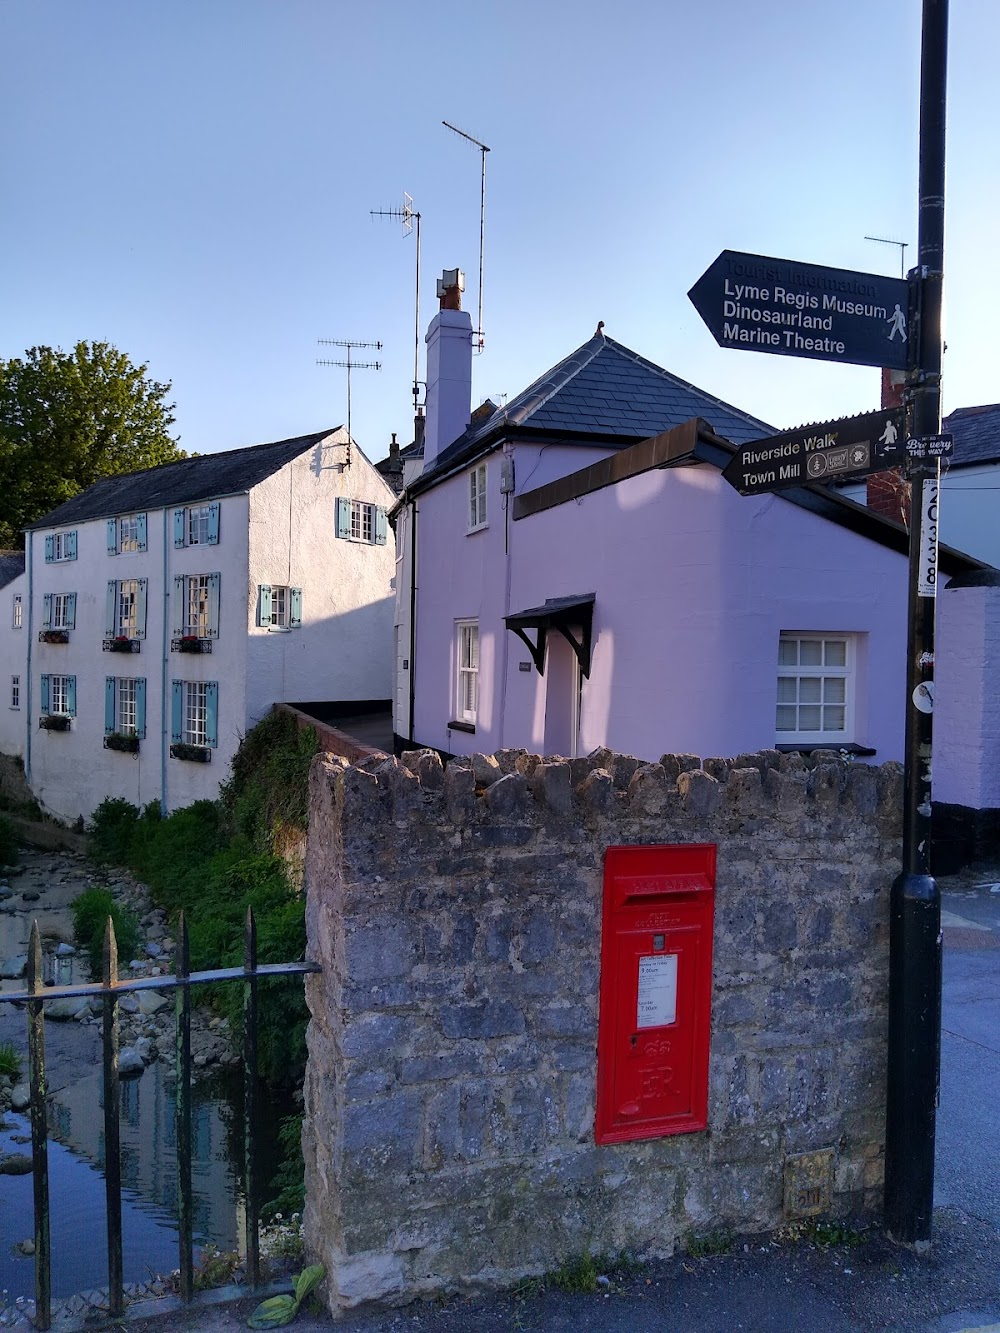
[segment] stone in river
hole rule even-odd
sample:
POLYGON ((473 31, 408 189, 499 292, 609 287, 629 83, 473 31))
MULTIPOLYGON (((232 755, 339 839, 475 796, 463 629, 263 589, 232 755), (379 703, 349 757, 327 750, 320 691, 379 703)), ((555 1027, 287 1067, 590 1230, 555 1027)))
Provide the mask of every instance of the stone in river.
POLYGON ((11 1109, 16 1112, 26 1110, 30 1105, 30 1091, 27 1083, 19 1083, 12 1088, 11 1097, 11 1109))
POLYGON ((32 1157, 22 1154, 0 1155, 0 1174, 11 1175, 20 1175, 29 1174, 32 1170, 32 1157))
POLYGON ((145 1064, 137 1049, 127 1047, 120 1050, 118 1064, 120 1078, 132 1078, 140 1076, 144 1072, 145 1064))
POLYGON ((69 1021, 75 1019, 79 1013, 89 1007, 87 997, 66 997, 45 1002, 44 1010, 46 1019, 57 1021, 69 1021))
POLYGON ((27 955, 21 954, 4 961, 0 961, 0 980, 16 980, 23 976, 26 969, 27 955))
POLYGON ((34 902, 39 900, 41 895, 36 891, 30 890, 22 893, 22 900, 26 902, 34 902))

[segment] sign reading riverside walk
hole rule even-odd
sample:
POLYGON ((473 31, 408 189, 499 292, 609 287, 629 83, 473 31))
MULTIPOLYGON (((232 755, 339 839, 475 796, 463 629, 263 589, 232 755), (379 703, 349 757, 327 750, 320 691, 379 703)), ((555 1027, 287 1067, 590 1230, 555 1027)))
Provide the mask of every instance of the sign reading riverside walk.
POLYGON ((910 365, 907 319, 909 292, 906 280, 806 264, 724 250, 689 292, 689 297, 719 345, 730 348, 906 370, 910 365))
POLYGON ((906 442, 903 433, 903 408, 893 408, 821 424, 806 426, 768 438, 741 444, 723 472, 723 477, 743 495, 755 495, 806 484, 860 476, 897 465, 904 459, 906 442))

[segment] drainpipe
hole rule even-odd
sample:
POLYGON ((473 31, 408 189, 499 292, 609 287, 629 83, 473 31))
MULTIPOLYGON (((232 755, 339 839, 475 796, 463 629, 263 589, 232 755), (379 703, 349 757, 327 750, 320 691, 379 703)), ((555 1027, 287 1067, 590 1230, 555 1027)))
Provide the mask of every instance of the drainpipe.
POLYGON ((27 576, 27 606, 23 619, 27 632, 26 679, 25 684, 26 722, 25 756, 24 767, 26 781, 30 787, 31 779, 32 717, 32 647, 33 573, 32 553, 34 532, 29 531, 26 535, 27 576))
POLYGON ((162 572, 163 588, 162 638, 161 701, 161 787, 160 808, 162 817, 167 816, 167 785, 169 748, 168 717, 169 624, 168 544, 168 510, 163 508, 163 567, 162 572))

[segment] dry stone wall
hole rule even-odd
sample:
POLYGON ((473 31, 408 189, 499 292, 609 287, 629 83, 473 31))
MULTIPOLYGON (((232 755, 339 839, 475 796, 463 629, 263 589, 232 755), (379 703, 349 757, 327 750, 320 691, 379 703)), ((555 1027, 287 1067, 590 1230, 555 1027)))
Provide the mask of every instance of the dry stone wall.
POLYGON ((666 755, 656 765, 601 750, 582 760, 544 760, 517 750, 442 762, 431 750, 348 764, 327 754, 314 760, 306 883, 310 953, 324 969, 307 983, 311 1015, 305 1127, 308 1244, 328 1270, 332 1309, 371 1299, 397 1301, 470 1283, 502 1283, 547 1270, 584 1251, 668 1254, 683 1236, 722 1227, 755 1232, 783 1222, 783 1169, 790 1154, 833 1149, 833 1215, 872 1214, 881 1206, 889 886, 898 870, 902 768, 865 766, 822 753, 815 764, 771 751, 725 760, 666 755), (609 845, 715 842, 718 853, 708 1130, 612 1147, 595 1145, 594 1122, 603 857, 609 845))

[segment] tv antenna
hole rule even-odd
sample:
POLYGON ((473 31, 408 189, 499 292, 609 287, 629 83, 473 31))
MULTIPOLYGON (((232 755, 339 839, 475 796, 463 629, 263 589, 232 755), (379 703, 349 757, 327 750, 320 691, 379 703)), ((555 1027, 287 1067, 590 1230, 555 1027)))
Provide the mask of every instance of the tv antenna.
POLYGON ((443 119, 442 124, 478 149, 481 154, 481 191, 478 308, 478 327, 476 331, 476 349, 480 354, 484 349, 483 290, 485 202, 486 166, 486 156, 490 149, 476 138, 443 119))
POLYGON ((351 409, 352 396, 351 383, 352 370, 364 369, 381 370, 381 363, 377 361, 357 361, 352 359, 352 350, 372 348, 380 351, 383 344, 379 341, 374 342, 339 339, 317 339, 318 344, 346 348, 346 359, 328 360, 318 358, 316 365, 347 368, 347 445, 346 466, 350 467, 352 442, 351 409))
POLYGON ((895 246, 900 249, 901 278, 905 277, 905 251, 909 244, 907 243, 891 239, 867 235, 863 238, 872 242, 888 245, 895 246))
POLYGON ((417 414, 419 393, 419 367, 420 321, 419 313, 421 248, 420 239, 421 215, 419 211, 414 209, 412 197, 404 191, 402 208, 379 210, 370 210, 370 216, 381 218, 400 219, 402 227, 402 237, 407 237, 415 227, 416 237, 416 257, 414 347, 413 396, 414 418, 417 414))

